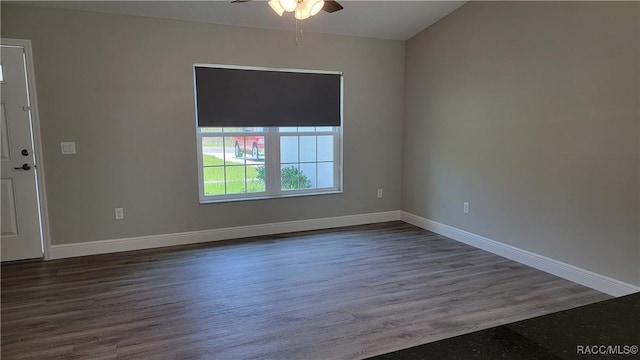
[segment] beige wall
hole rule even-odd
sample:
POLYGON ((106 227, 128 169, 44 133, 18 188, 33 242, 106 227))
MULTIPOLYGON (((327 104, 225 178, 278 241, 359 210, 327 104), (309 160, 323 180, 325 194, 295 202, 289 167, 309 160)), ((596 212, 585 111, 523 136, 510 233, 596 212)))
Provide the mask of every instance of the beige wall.
POLYGON ((337 36, 306 34, 301 46, 295 47, 294 31, 275 31, 146 18, 2 4, 2 37, 32 39, 43 144, 52 244, 60 244, 315 218, 398 210, 401 202, 401 151, 404 68, 404 42, 337 36), (199 205, 198 199, 192 63, 212 63, 344 71, 345 80, 344 137, 344 194, 271 200, 199 205), (60 141, 76 141, 77 156, 61 156, 60 141), (124 207, 126 220, 114 221, 114 207, 124 207), (376 188, 384 188, 384 199, 376 199, 376 188))
POLYGON ((636 2, 614 3, 581 2, 559 3, 531 2, 470 2, 407 42, 403 168, 403 209, 414 214, 640 286, 640 205, 639 34, 640 4, 636 2), (471 202, 471 214, 463 215, 463 201, 471 202))

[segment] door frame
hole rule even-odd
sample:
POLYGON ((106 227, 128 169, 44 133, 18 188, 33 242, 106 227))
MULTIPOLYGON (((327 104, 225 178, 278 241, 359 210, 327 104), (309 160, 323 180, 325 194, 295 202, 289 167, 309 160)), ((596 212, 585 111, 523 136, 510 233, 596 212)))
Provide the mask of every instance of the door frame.
POLYGON ((36 92, 35 75, 33 60, 31 41, 24 39, 1 38, 0 43, 4 45, 20 47, 24 49, 25 54, 29 104, 31 108, 31 123, 35 160, 36 160, 34 170, 36 172, 37 186, 36 190, 38 199, 38 207, 41 230, 41 236, 44 260, 49 260, 51 252, 50 233, 47 201, 45 181, 45 170, 43 158, 41 134, 36 92))

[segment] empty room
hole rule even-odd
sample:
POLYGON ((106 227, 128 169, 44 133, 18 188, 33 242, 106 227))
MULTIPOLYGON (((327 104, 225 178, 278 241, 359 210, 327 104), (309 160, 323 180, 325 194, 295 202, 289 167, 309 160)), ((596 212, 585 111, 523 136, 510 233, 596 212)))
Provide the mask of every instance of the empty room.
POLYGON ((639 357, 640 335, 640 2, 603 2, 230 0, 226 1, 2 1, 0 8, 1 155, 1 358, 6 359, 604 359, 639 357))

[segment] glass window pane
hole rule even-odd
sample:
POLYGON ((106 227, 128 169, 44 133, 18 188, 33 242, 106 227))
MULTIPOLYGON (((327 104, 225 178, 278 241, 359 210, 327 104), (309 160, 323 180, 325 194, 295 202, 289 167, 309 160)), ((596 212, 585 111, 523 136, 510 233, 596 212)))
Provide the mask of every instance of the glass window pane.
POLYGON ((281 163, 293 163, 298 162, 298 136, 281 136, 280 141, 281 163))
POLYGON ((317 187, 319 188, 330 187, 334 187, 334 171, 333 173, 334 167, 334 162, 326 162, 324 163, 318 163, 317 174, 317 187))
POLYGON ((315 132, 315 127, 299 127, 298 130, 300 132, 315 132))
POLYGON ((227 193, 230 194, 238 193, 242 193, 246 192, 245 183, 245 166, 226 166, 226 177, 227 193))
POLYGON ((334 131, 334 128, 332 127, 316 127, 316 131, 319 132, 330 132, 334 131))
POLYGON ((316 173, 316 163, 307 163, 305 164, 300 164, 300 171, 301 175, 300 184, 300 188, 317 188, 316 173))
POLYGON ((247 192, 266 192, 265 171, 265 167, 261 165, 255 165, 253 166, 247 166, 247 175, 246 179, 247 183, 247 192))
POLYGON ((221 195, 225 194, 224 169, 223 167, 205 167, 203 170, 204 193, 206 196, 217 195, 221 195))
POLYGON ((244 165, 245 163, 244 153, 241 150, 245 148, 246 142, 245 137, 241 136, 236 136, 232 137, 224 137, 224 153, 225 165, 244 165))
POLYGON ((202 142, 203 166, 208 166, 223 165, 223 137, 203 137, 202 142))
POLYGON ((331 161, 335 160, 333 156, 334 143, 333 142, 334 137, 330 135, 323 136, 318 136, 317 144, 318 152, 317 161, 331 161))
POLYGON ((297 127, 280 127, 278 131, 283 133, 286 132, 297 132, 297 127))
POLYGON ((220 132, 222 131, 222 128, 218 127, 200 127, 199 129, 201 133, 205 133, 220 132))
POLYGON ((288 190, 295 190, 299 189, 300 172, 297 164, 295 165, 281 165, 281 190, 285 191, 288 190))
POLYGON ((316 162, 316 136, 300 136, 299 143, 300 141, 300 162, 316 162))
POLYGON ((202 137, 203 151, 207 147, 216 146, 221 147, 222 145, 222 138, 220 137, 212 137, 208 136, 206 137, 202 137))
POLYGON ((265 130, 265 128, 263 127, 247 127, 243 128, 243 130, 246 134, 247 133, 264 132, 265 130))
POLYGON ((224 127, 223 130, 225 132, 244 132, 244 128, 240 127, 224 127))
POLYGON ((251 136, 245 136, 245 157, 250 158, 253 162, 250 163, 260 163, 264 162, 265 156, 265 139, 263 135, 253 135, 251 136))
POLYGON ((246 164, 258 164, 264 162, 265 154, 265 139, 263 135, 251 135, 249 136, 235 136, 231 138, 229 150, 228 149, 229 154, 227 157, 231 162, 235 161, 231 159, 228 158, 244 159, 243 161, 236 161, 237 162, 243 162, 246 160, 246 164))

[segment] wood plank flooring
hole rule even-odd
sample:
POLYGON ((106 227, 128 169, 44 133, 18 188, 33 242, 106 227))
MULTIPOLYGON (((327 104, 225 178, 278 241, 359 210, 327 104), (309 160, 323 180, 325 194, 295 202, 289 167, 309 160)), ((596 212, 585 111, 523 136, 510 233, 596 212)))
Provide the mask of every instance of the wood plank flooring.
POLYGON ((1 270, 1 359, 359 359, 506 323, 570 308, 610 298, 609 296, 401 222, 386 223, 189 246, 148 250, 42 262, 3 264, 1 270))

